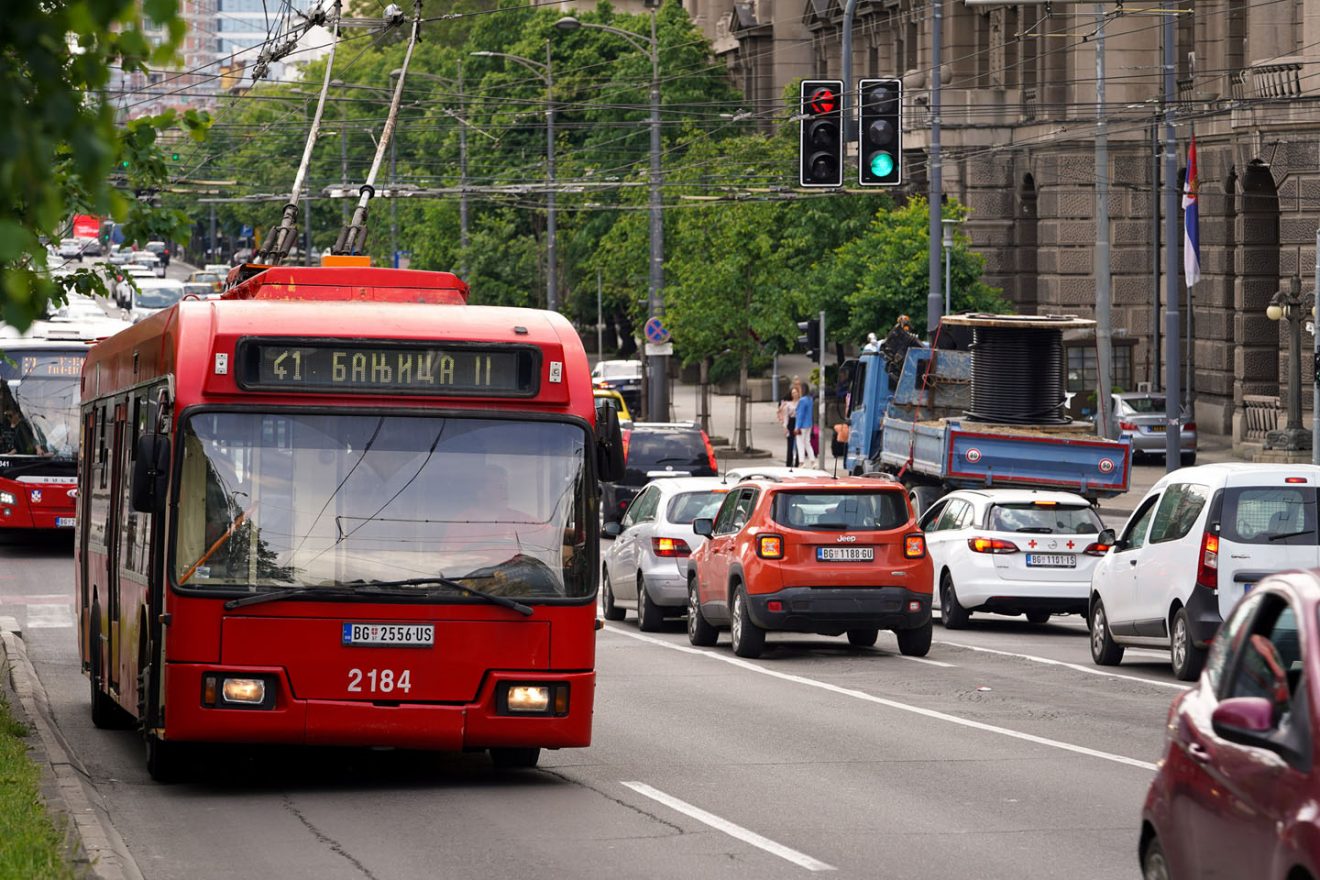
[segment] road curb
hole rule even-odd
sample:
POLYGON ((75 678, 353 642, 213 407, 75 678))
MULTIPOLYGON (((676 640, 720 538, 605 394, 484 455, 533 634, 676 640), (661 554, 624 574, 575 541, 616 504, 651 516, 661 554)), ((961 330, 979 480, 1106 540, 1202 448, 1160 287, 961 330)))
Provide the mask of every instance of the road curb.
POLYGON ((78 871, 97 880, 143 880, 143 875, 109 818, 108 812, 98 792, 91 786, 87 772, 72 754, 55 722, 47 694, 30 661, 20 632, 7 620, 0 620, 0 671, 8 674, 2 677, 16 700, 11 703, 14 714, 36 734, 29 737, 31 758, 42 768, 42 793, 47 807, 55 816, 65 818, 71 856, 78 871))

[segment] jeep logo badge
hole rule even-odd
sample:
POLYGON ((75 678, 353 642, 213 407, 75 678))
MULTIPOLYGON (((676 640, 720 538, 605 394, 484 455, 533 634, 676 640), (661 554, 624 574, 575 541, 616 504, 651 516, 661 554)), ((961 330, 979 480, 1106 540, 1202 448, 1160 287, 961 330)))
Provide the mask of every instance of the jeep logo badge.
POLYGON ((856 536, 852 535, 839 535, 836 540, 840 543, 851 543, 857 540, 856 536))

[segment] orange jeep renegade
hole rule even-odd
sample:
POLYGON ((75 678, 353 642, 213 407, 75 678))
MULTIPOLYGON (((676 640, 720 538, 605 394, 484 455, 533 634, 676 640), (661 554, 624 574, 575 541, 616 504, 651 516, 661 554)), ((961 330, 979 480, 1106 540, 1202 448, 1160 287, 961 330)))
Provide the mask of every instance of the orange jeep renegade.
POLYGON ((875 645, 879 629, 893 629, 903 655, 925 656, 931 644, 932 569, 924 541, 904 488, 893 480, 870 477, 749 479, 730 491, 714 519, 696 519, 693 530, 710 538, 692 555, 688 567, 688 634, 693 645, 714 646, 720 628, 730 628, 734 653, 745 658, 761 655, 768 630, 847 636, 851 644, 862 647, 875 645))

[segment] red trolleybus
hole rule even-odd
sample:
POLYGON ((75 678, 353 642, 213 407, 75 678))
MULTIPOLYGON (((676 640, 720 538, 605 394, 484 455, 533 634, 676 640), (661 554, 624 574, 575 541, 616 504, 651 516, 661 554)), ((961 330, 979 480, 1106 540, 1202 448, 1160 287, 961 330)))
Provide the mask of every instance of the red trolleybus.
POLYGON ((79 383, 84 360, 97 336, 92 329, 73 324, 39 321, 24 335, 0 333, 0 530, 73 528, 75 520, 76 473, 78 449, 79 383))
POLYGON ((390 269, 275 267, 240 282, 217 301, 185 300, 96 346, 84 368, 77 561, 81 648, 95 725, 114 726, 134 719, 144 731, 150 775, 164 781, 184 767, 189 742, 271 743, 489 750, 496 766, 533 766, 541 749, 589 745, 593 707, 598 537, 597 480, 622 473, 619 425, 606 414, 598 432, 586 354, 569 322, 553 312, 465 305, 467 286, 451 274, 390 269))

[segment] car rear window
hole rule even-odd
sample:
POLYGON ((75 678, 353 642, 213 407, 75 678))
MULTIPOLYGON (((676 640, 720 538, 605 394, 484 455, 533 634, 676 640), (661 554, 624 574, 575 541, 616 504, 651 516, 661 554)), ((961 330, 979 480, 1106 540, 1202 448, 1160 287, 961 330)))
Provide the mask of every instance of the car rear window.
POLYGON ((988 528, 995 531, 1053 534, 1096 534, 1104 527, 1096 513, 1089 506, 1075 505, 1044 505, 1033 502, 994 505, 989 512, 988 528))
POLYGON ((779 491, 774 497, 771 516, 775 522, 791 528, 840 531, 845 530, 886 530, 900 528, 909 521, 909 513, 905 496, 897 491, 846 492, 828 491, 779 491))
POLYGON ((702 492, 689 492, 676 495, 671 500, 666 512, 666 518, 669 522, 677 524, 691 524, 696 518, 713 518, 724 500, 728 490, 715 490, 702 492))
POLYGON ((1166 400, 1162 397, 1143 397, 1121 399, 1122 403, 1130 412, 1144 414, 1162 414, 1166 412, 1166 400))
POLYGON ((1308 486, 1285 486, 1281 487, 1237 487, 1224 490, 1221 518, 1221 536, 1229 542, 1268 545, 1317 544, 1317 521, 1316 490, 1308 486))
POLYGON ((626 470, 643 472, 671 468, 678 471, 688 471, 696 474, 697 469, 702 469, 702 475, 710 474, 709 461, 703 440, 697 432, 654 432, 634 431, 629 438, 626 461, 626 470))

